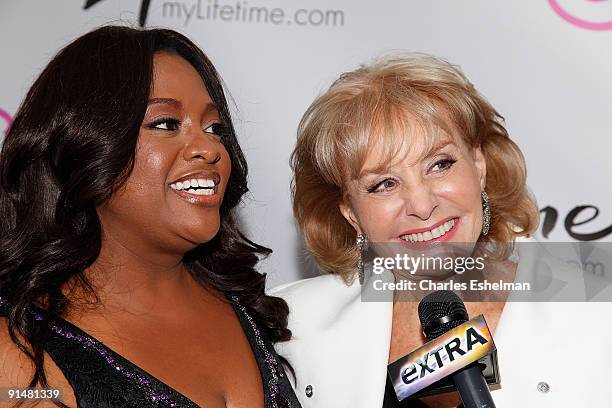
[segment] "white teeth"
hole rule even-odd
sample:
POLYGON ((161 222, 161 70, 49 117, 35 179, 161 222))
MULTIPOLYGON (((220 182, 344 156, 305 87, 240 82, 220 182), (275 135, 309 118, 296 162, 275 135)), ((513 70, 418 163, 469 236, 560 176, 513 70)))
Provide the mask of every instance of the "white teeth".
POLYGON ((453 227, 455 222, 454 219, 446 222, 443 226, 445 230, 445 232, 448 232, 453 227))
POLYGON ((183 190, 193 194, 204 195, 210 195, 214 194, 215 182, 211 179, 190 179, 192 180, 187 180, 170 184, 170 188, 177 190, 183 190), (199 187, 201 190, 196 190, 192 187, 199 187), (196 191, 195 193, 192 191, 196 191))
POLYGON ((212 195, 214 194, 214 190, 212 189, 197 189, 199 190, 193 189, 189 189, 186 191, 190 194, 197 195, 212 195))
POLYGON ((404 235, 399 237, 412 243, 427 241, 440 237, 444 235, 454 227, 455 223, 455 219, 451 219, 445 223, 429 231, 423 232, 404 235))
POLYGON ((443 234, 440 231, 438 227, 437 227, 432 230, 432 234, 433 238, 437 238, 441 236, 443 234))

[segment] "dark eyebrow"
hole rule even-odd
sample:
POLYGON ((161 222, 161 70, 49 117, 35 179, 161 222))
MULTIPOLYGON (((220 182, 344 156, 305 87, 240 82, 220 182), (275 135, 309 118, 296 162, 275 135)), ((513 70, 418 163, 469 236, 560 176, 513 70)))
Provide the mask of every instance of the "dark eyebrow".
POLYGON ((204 110, 204 114, 208 114, 213 113, 219 114, 219 110, 217 106, 214 102, 209 102, 206 106, 204 110))
MULTIPOLYGON (((159 104, 167 104, 172 105, 178 108, 182 107, 181 102, 175 99, 171 98, 153 98, 148 100, 148 105, 159 104)), ((206 104, 204 110, 204 114, 216 113, 217 115, 219 112, 216 103, 210 102, 206 104)))
POLYGON ((167 104, 179 107, 183 105, 177 100, 170 98, 153 98, 148 100, 148 105, 159 104, 167 104))

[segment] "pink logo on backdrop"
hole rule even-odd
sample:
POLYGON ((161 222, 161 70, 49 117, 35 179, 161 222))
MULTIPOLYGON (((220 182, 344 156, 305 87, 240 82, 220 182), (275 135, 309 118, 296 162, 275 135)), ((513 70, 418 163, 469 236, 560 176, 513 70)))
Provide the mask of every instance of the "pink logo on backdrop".
POLYGON ((8 135, 8 132, 12 123, 12 119, 10 115, 7 112, 0 108, 0 119, 6 123, 6 127, 4 132, 5 136, 8 135))
MULTIPOLYGON (((583 29, 600 31, 605 30, 612 30, 612 18, 607 21, 600 21, 598 22, 580 17, 569 11, 561 5, 559 0, 548 0, 549 3, 553 10, 561 17, 568 22, 583 29)), ((576 3, 583 3, 586 1, 592 3, 601 3, 609 1, 607 0, 571 0, 576 3)))

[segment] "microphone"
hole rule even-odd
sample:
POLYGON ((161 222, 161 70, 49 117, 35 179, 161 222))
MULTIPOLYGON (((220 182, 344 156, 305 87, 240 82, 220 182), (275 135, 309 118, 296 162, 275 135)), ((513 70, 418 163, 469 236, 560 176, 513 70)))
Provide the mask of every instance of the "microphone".
MULTIPOLYGON (((428 341, 436 339, 455 328, 469 321, 467 310, 463 302, 453 291, 434 291, 423 298, 418 306, 418 313, 423 331, 428 341)), ((458 391, 465 408, 495 408, 495 405, 480 367, 477 362, 472 362, 450 376, 458 391)))
POLYGON ((470 320, 464 305, 457 295, 450 291, 438 291, 427 295, 420 303, 418 308, 421 324, 428 342, 392 363, 388 365, 387 390, 400 402, 405 399, 413 399, 458 390, 466 408, 495 408, 486 384, 499 385, 500 379, 496 348, 484 317, 480 315, 470 320))

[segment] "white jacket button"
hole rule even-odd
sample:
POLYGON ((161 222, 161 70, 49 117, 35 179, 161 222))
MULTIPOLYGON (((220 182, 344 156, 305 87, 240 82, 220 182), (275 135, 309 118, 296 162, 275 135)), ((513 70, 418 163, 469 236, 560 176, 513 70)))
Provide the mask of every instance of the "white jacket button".
POLYGON ((537 384, 537 388, 539 392, 543 393, 547 393, 550 391, 550 387, 548 383, 544 382, 540 382, 537 384))
POLYGON ((305 395, 309 398, 313 396, 313 389, 312 385, 307 385, 305 389, 305 395))

